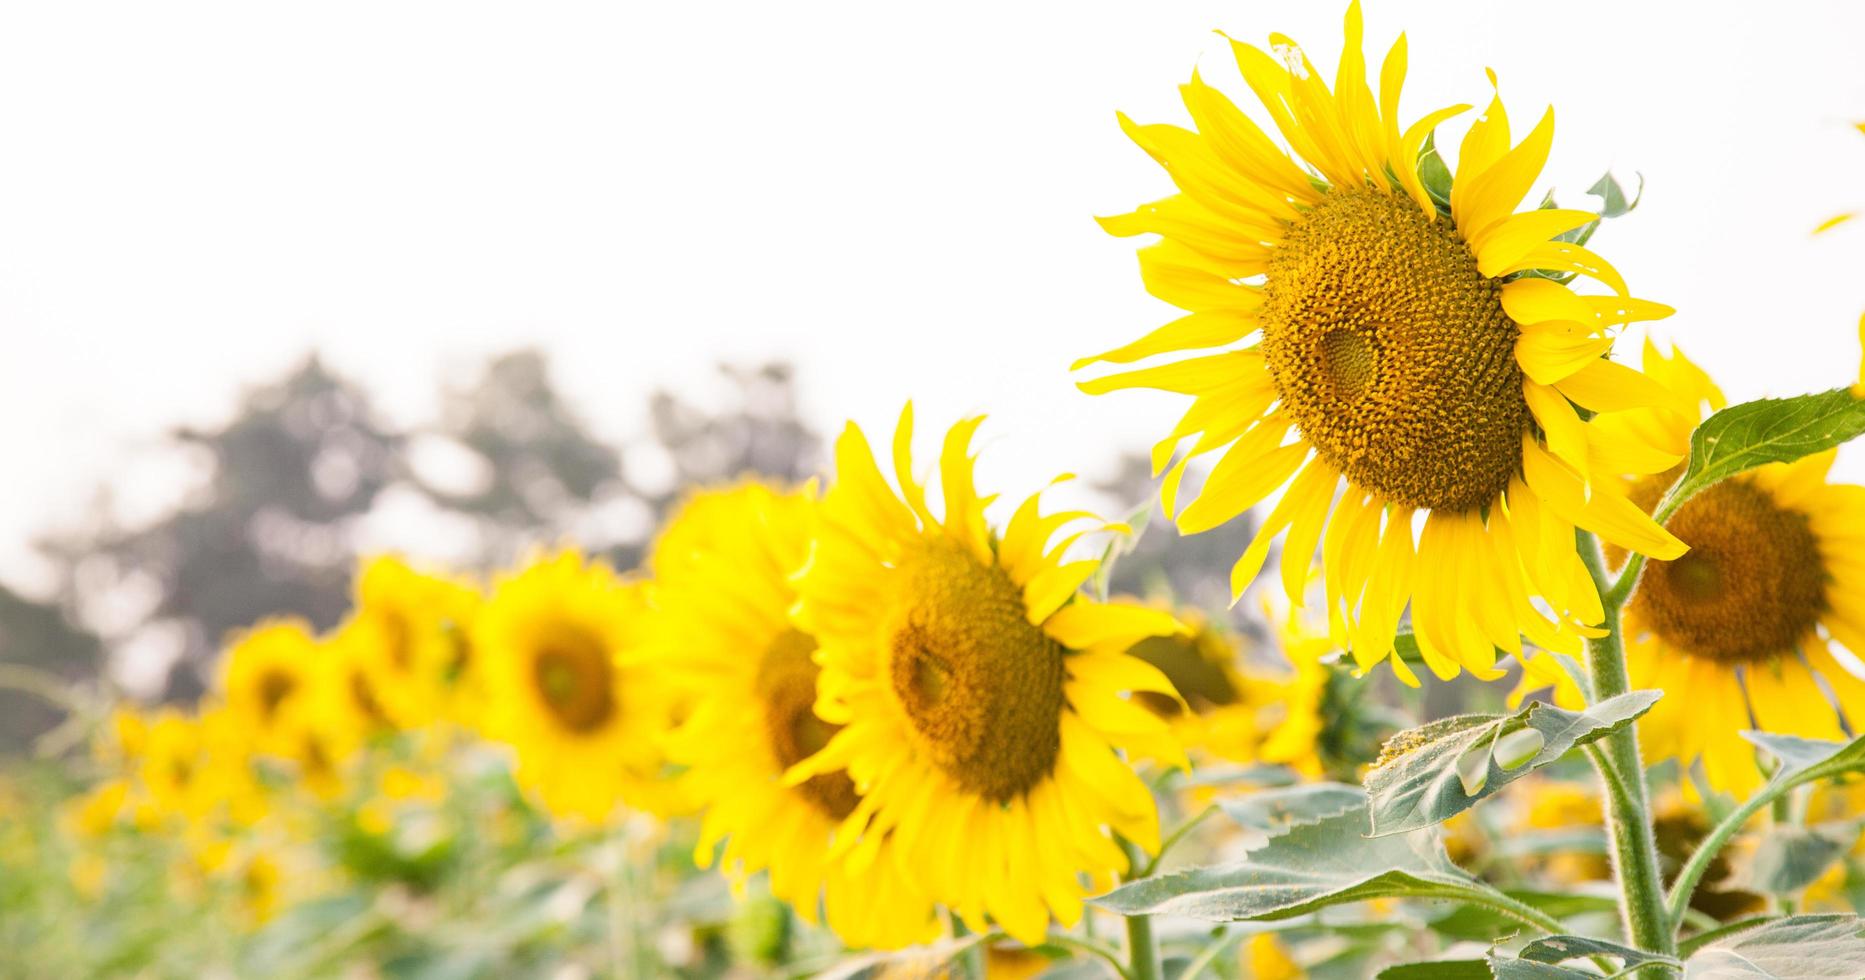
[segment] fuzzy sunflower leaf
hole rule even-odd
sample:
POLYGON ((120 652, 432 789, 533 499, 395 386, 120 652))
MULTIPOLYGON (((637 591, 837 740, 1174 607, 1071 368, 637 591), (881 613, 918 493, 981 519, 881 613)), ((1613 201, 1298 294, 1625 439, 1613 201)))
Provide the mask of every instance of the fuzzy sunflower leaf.
POLYGON ((1609 170, 1587 190, 1588 194, 1600 198, 1601 202, 1599 213, 1601 218, 1617 218, 1629 213, 1637 207, 1642 197, 1644 182, 1642 174, 1637 174, 1638 186, 1632 197, 1628 199, 1622 186, 1609 170))
POLYGON ((1610 734, 1644 714, 1660 696, 1660 692, 1646 690, 1617 695, 1581 712, 1571 712, 1537 701, 1510 715, 1463 715, 1396 735, 1388 743, 1388 750, 1366 778, 1374 836, 1405 833, 1438 823, 1465 810, 1529 772, 1557 761, 1572 749, 1610 734), (1491 752, 1491 743, 1508 740, 1507 752, 1491 752))
POLYGON ((1387 968, 1378 973, 1376 980, 1491 980, 1493 974, 1487 961, 1467 959, 1408 963, 1387 968))
POLYGON ((1729 936, 1696 951, 1684 962, 1684 980, 1835 980, 1865 976, 1865 924, 1854 914, 1796 916, 1767 923, 1729 936))
POLYGON ((1650 962, 1678 965, 1678 961, 1673 957, 1652 953, 1604 940, 1589 937, 1558 935, 1535 940, 1525 945, 1518 953, 1518 959, 1549 964, 1556 964, 1572 959, 1584 957, 1607 956, 1620 960, 1627 967, 1650 962))
POLYGON ((1865 400, 1855 397, 1847 387, 1786 398, 1756 400, 1734 405, 1713 414, 1692 433, 1686 473, 1660 506, 1660 513, 1671 511, 1695 494, 1720 481, 1768 463, 1790 462, 1834 448, 1865 433, 1865 400))
POLYGON ((1217 804, 1231 820, 1246 828, 1268 834, 1279 834, 1292 825, 1310 822, 1365 808, 1367 800, 1364 791, 1357 787, 1338 783, 1325 782, 1293 785, 1221 800, 1217 804))
POLYGON ((1778 765, 1771 777, 1771 782, 1777 784, 1792 782, 1796 784, 1816 778, 1865 769, 1865 735, 1844 743, 1826 740, 1810 739, 1789 735, 1750 730, 1741 732, 1741 736, 1777 760, 1778 765), (1805 775, 1818 769, 1814 775, 1805 775))
MULTIPOLYGON (((1428 924, 1432 931, 1449 938, 1483 942, 1493 942, 1522 933, 1520 922, 1492 909, 1466 905, 1430 920, 1428 924)), ((1583 914, 1612 915, 1618 910, 1618 897, 1608 892, 1593 894, 1576 894, 1515 889, 1507 889, 1504 895, 1562 921, 1583 914)))
POLYGON ((1514 958, 1492 951, 1486 965, 1495 980, 1599 980, 1599 974, 1579 970, 1561 965, 1514 958))
POLYGON ((1126 915, 1169 913, 1214 922, 1286 919, 1329 906, 1382 898, 1413 897, 1451 899, 1488 892, 1481 884, 1450 861, 1439 833, 1433 828, 1413 834, 1368 838, 1366 813, 1356 809, 1309 823, 1297 824, 1248 853, 1241 861, 1136 880, 1092 900, 1095 904, 1126 915))
POLYGON ((1778 826, 1762 835, 1754 850, 1737 861, 1729 887, 1766 894, 1785 894, 1797 892, 1821 877, 1859 838, 1858 822, 1847 822, 1816 827, 1778 826))

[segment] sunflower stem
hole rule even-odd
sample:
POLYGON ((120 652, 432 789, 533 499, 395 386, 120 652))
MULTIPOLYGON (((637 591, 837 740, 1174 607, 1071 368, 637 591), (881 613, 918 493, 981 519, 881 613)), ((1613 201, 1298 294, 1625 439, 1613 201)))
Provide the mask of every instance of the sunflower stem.
MULTIPOLYGON (((1634 945, 1649 952, 1671 955, 1675 948, 1673 924, 1667 910, 1635 725, 1628 725, 1603 739, 1603 750, 1596 759, 1606 791, 1604 813, 1613 849, 1613 864, 1622 895, 1622 914, 1628 938, 1634 945)), ((1608 576, 1598 539, 1588 531, 1579 531, 1578 536, 1579 553, 1602 597, 1605 636, 1588 639, 1586 660, 1595 698, 1601 701, 1628 692, 1629 684, 1620 612, 1631 590, 1620 591, 1608 576)))
MULTIPOLYGON (((1127 976, 1132 980, 1160 980, 1162 974, 1150 915, 1128 915, 1126 920, 1128 964, 1127 976)), ((1123 836, 1115 835, 1128 861, 1130 873, 1127 880, 1136 880, 1145 876, 1149 861, 1143 850, 1123 836)))

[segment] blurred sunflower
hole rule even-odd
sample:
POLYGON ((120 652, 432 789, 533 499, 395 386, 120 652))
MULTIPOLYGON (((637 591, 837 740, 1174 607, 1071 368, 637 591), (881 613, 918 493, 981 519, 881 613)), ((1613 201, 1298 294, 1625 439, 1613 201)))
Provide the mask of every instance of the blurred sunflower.
POLYGON ((805 563, 813 536, 817 498, 813 487, 787 492, 757 483, 695 493, 661 531, 651 557, 650 613, 646 651, 656 667, 673 673, 693 692, 690 713, 669 741, 670 758, 689 767, 682 778, 692 798, 705 812, 694 860, 708 867, 723 840, 722 866, 738 879, 768 868, 771 892, 813 924, 820 901, 828 925, 850 946, 891 948, 925 942, 937 933, 931 906, 897 862, 888 857, 857 875, 828 853, 837 827, 855 810, 859 799, 846 772, 823 773, 793 786, 782 783, 786 769, 821 749, 839 729, 813 712, 819 669, 811 657, 817 643, 788 621, 797 594, 790 577, 805 563))
POLYGON ((306 712, 314 710, 316 674, 322 667, 319 660, 327 654, 306 623, 298 619, 264 620, 235 640, 221 662, 220 693, 227 711, 258 752, 288 755, 294 734, 306 721, 306 712))
POLYGON ((1267 763, 1289 766, 1305 777, 1319 777, 1326 768, 1320 751, 1326 720, 1321 716, 1331 672, 1319 657, 1330 650, 1313 650, 1314 637, 1286 631, 1281 636, 1293 670, 1280 671, 1248 664, 1235 635, 1215 625, 1197 609, 1181 609, 1177 615, 1191 631, 1143 638, 1127 653, 1158 668, 1172 683, 1179 697, 1139 691, 1132 699, 1167 720, 1179 742, 1195 754, 1241 763, 1267 763))
POLYGON ((340 632, 367 680, 368 701, 398 728, 425 726, 447 715, 462 684, 468 649, 466 637, 480 600, 476 590, 453 579, 416 570, 397 556, 381 556, 368 561, 358 577, 355 612, 340 632))
POLYGON ((1164 722, 1126 698, 1127 691, 1172 695, 1172 685, 1156 668, 1123 653, 1142 637, 1182 631, 1170 614, 1134 605, 1092 602, 1076 593, 1101 562, 1064 558, 1079 532, 1051 541, 1064 526, 1091 516, 1073 511, 1042 517, 1037 494, 1020 504, 1001 537, 989 530, 975 485, 969 445, 981 417, 960 422, 947 433, 940 462, 944 516, 935 515, 911 467, 912 412, 908 404, 895 431, 893 458, 900 493, 887 485, 863 432, 851 423, 836 442, 837 482, 822 502, 817 543, 801 576, 795 622, 821 645, 818 715, 840 727, 823 750, 791 768, 786 780, 794 785, 846 769, 861 797, 835 841, 858 875, 885 852, 919 873, 928 892, 981 932, 989 918, 1026 945, 1040 942, 1051 916, 1070 925, 1081 915, 1084 873, 1102 885, 1128 864, 1111 831, 1150 851, 1158 845, 1157 815, 1152 794, 1117 751, 1183 762, 1164 722))
MULTIPOLYGON (((1154 355, 1243 346, 1081 383, 1090 394, 1143 386, 1194 396, 1190 410, 1153 451, 1154 470, 1165 470, 1186 437, 1198 438, 1168 471, 1161 493, 1169 514, 1189 460, 1223 450, 1197 498, 1176 515, 1183 532, 1209 530, 1287 486, 1231 573, 1234 594, 1250 585, 1280 535, 1284 590, 1299 604, 1319 546, 1331 631, 1364 669, 1387 658, 1406 605, 1426 663, 1438 676, 1500 677, 1495 649, 1521 654, 1523 634, 1538 646, 1573 653, 1604 611, 1575 547, 1575 527, 1660 558, 1676 558, 1684 547, 1621 495, 1602 491, 1596 474, 1661 472, 1683 456, 1683 443, 1650 444, 1590 420, 1659 398, 1650 380, 1605 358, 1619 324, 1667 316, 1670 308, 1627 297, 1623 278, 1603 258, 1558 237, 1596 220, 1590 212, 1547 208, 1514 213, 1542 170, 1552 142, 1552 109, 1513 147, 1504 105, 1494 97, 1462 142, 1453 180, 1428 179, 1420 149, 1438 123, 1470 107, 1439 109, 1401 131, 1397 109, 1408 56, 1402 35, 1383 63, 1378 100, 1368 84, 1358 3, 1346 12, 1346 41, 1333 92, 1292 40, 1272 34, 1271 53, 1233 40, 1238 68, 1301 161, 1293 160, 1227 98, 1195 76, 1181 91, 1197 130, 1122 121, 1124 131, 1169 172, 1181 193, 1102 222, 1115 235, 1157 234, 1164 240, 1140 250, 1142 279, 1152 294, 1190 313, 1139 340, 1078 362, 1131 363, 1154 355), (1613 290, 1610 296, 1580 296, 1564 282, 1586 274, 1613 290)), ((1415 684, 1410 667, 1392 656, 1393 670, 1415 684)))
POLYGON ((600 822, 620 804, 657 811, 673 806, 662 776, 662 740, 670 718, 666 692, 650 671, 626 667, 619 658, 636 643, 644 607, 641 585, 566 550, 500 580, 475 622, 472 647, 487 688, 487 734, 512 746, 517 754, 517 780, 537 795, 551 812, 600 822))
MULTIPOLYGON (((1835 658, 1832 643, 1865 653, 1865 568, 1853 558, 1865 545, 1865 488, 1826 482, 1835 455, 1830 451, 1785 464, 1770 464, 1714 485, 1689 500, 1665 522, 1668 530, 1691 546, 1682 558, 1648 562, 1624 617, 1629 678, 1633 686, 1667 692, 1641 724, 1641 744, 1648 759, 1701 760, 1711 786, 1742 795, 1764 778, 1754 747, 1738 734, 1748 727, 1818 739, 1845 739, 1842 712, 1855 730, 1865 719, 1865 684, 1835 658)), ((1707 375, 1679 352, 1667 357, 1647 344, 1644 369, 1674 391, 1670 404, 1629 414, 1615 425, 1665 427, 1685 439, 1707 412, 1723 406, 1723 395, 1707 375)), ((1641 508, 1654 509, 1682 469, 1625 481, 1625 493, 1641 508)))
MULTIPOLYGON (((1601 827, 1603 816, 1597 787, 1589 783, 1531 776, 1516 795, 1525 804, 1510 828, 1510 836, 1517 841, 1531 841, 1537 837, 1554 844, 1580 842, 1572 838, 1573 833, 1597 830, 1601 827)), ((1598 846, 1546 847, 1529 852, 1525 863, 1528 868, 1564 885, 1611 879, 1611 871, 1602 836, 1598 846)))
POLYGON ((211 819, 228 819, 249 824, 264 812, 261 790, 252 773, 243 737, 236 722, 223 711, 210 711, 195 717, 170 708, 164 708, 148 723, 145 743, 136 768, 137 779, 158 818, 177 818, 186 825, 201 825, 211 819))
POLYGON ((1865 810, 1865 781, 1855 778, 1842 782, 1822 782, 1813 788, 1807 802, 1806 823, 1818 831, 1853 838, 1848 853, 1806 888, 1803 896, 1805 911, 1852 912, 1860 902, 1865 885, 1865 836, 1861 836, 1857 819, 1865 810))

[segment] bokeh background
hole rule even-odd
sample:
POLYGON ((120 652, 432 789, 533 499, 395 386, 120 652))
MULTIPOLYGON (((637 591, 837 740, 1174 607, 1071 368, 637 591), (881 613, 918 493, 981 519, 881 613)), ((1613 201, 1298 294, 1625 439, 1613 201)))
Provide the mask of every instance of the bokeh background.
MULTIPOLYGON (((345 609, 355 555, 390 548, 472 569, 508 561, 533 544, 569 537, 629 565, 682 484, 753 470, 794 478, 813 472, 845 418, 885 432, 905 397, 915 398, 929 435, 960 414, 990 412, 980 482, 1018 497, 1062 469, 1086 478, 1065 492, 1117 512, 1145 499, 1149 482, 1133 456, 1180 406, 1157 392, 1088 399, 1074 390, 1066 366, 1172 315, 1139 289, 1131 243, 1105 237, 1090 219, 1169 193, 1167 179, 1114 125, 1116 108, 1144 121, 1182 120, 1175 87, 1196 68, 1222 88, 1242 90, 1216 27, 1252 38, 1283 30, 1330 70, 1340 45, 1336 4, 598 4, 326 3, 315 5, 14 3, 0 14, 0 297, 0 656, 107 681, 141 698, 191 700, 223 632, 271 612, 297 612, 326 627, 345 609)), ((1405 23, 1412 61, 1404 114, 1489 97, 1482 67, 1493 66, 1523 129, 1547 103, 1557 106, 1556 148, 1543 181, 1570 207, 1605 169, 1647 190, 1638 209, 1594 240, 1643 295, 1678 307, 1659 335, 1682 343, 1739 399, 1831 387, 1855 375, 1865 222, 1811 236, 1825 217, 1865 204, 1863 8, 1853 4, 1384 3, 1366 9, 1369 49, 1381 52, 1405 23)), ((1235 527, 1173 545, 1174 577, 1195 593, 1242 546, 1235 527)), ((17 749, 57 720, 36 702, 0 692, 0 738, 17 749)), ((1839 472, 1865 477, 1856 452, 1839 472)))

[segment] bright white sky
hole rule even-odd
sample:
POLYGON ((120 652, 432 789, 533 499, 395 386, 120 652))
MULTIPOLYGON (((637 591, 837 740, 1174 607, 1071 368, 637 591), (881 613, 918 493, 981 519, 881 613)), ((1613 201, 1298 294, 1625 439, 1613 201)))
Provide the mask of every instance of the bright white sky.
MULTIPOLYGON (((911 394, 926 425, 990 411, 983 483, 1020 495, 1062 469, 1094 474, 1168 425, 1178 399, 1145 392, 1090 398, 1072 389, 1068 361, 1135 336, 1173 314, 1140 290, 1131 243, 1105 237, 1089 219, 1168 193, 1168 181, 1115 127, 1117 107, 1144 121, 1182 121, 1175 90, 1196 64, 1218 85, 1245 94, 1214 27, 1257 41, 1274 29, 1295 36, 1330 73, 1340 48, 1340 8, 1333 3, 507 4, 343 2, 285 5, 240 3, 13 3, 0 16, 0 459, 0 579, 33 580, 28 535, 77 514, 93 487, 108 481, 133 504, 173 490, 128 461, 168 425, 222 419, 243 386, 275 376, 311 348, 372 386, 400 421, 430 414, 438 377, 520 344, 544 346, 592 423, 612 437, 636 432, 647 386, 701 384, 714 361, 787 357, 800 364, 810 415, 827 432, 849 417, 883 430, 911 394)), ((1739 398, 1831 387, 1854 376, 1865 223, 1813 240, 1807 231, 1831 212, 1865 204, 1865 141, 1846 124, 1865 115, 1865 14, 1858 4, 1572 2, 1542 7, 1474 2, 1375 3, 1367 12, 1370 61, 1404 28, 1412 50, 1404 116, 1488 97, 1482 68, 1494 66, 1522 131, 1552 101, 1559 121, 1547 183, 1571 206, 1605 167, 1648 177, 1645 204, 1595 239, 1640 294, 1680 309, 1665 326, 1739 398)))

